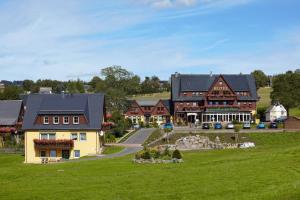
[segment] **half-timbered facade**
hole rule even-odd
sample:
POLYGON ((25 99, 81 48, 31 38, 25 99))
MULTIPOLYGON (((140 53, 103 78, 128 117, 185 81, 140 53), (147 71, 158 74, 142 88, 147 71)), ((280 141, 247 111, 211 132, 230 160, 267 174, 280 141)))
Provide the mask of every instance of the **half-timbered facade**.
POLYGON ((125 113, 125 117, 128 118, 132 120, 133 124, 140 124, 141 122, 146 123, 150 123, 157 122, 158 125, 168 122, 170 122, 171 118, 170 104, 170 100, 132 100, 131 99, 129 108, 125 113))
POLYGON ((177 123, 181 122, 185 123, 208 122, 228 122, 237 121, 242 122, 247 121, 251 121, 256 113, 256 103, 258 100, 254 76, 250 75, 188 75, 175 73, 171 78, 172 89, 171 97, 174 108, 174 122, 177 123))

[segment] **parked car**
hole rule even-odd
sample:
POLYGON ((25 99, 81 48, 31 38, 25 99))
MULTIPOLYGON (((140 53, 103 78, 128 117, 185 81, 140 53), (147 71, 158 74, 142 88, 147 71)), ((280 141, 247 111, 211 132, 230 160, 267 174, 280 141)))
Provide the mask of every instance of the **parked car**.
POLYGON ((140 125, 138 124, 134 124, 133 127, 135 129, 139 129, 140 127, 140 125))
POLYGON ((202 125, 202 129, 210 129, 210 124, 208 123, 203 123, 202 125))
POLYGON ((222 129, 222 124, 218 122, 214 124, 214 129, 222 129))
POLYGON ((278 128, 278 126, 276 122, 271 122, 269 126, 269 128, 276 129, 278 128))
POLYGON ((257 125, 257 129, 265 129, 265 124, 262 122, 261 122, 257 125))
POLYGON ((244 122, 243 125, 243 129, 250 129, 251 128, 251 124, 248 120, 247 122, 244 122))
POLYGON ((171 123, 166 123, 163 125, 163 129, 173 129, 173 124, 171 123))
POLYGON ((234 129, 234 124, 232 123, 228 123, 226 128, 229 129, 234 129))

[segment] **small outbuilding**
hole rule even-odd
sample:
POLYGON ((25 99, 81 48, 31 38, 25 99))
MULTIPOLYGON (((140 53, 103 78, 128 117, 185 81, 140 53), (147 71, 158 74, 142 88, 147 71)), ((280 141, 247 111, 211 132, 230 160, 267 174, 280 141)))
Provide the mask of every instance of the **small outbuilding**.
POLYGON ((287 111, 284 107, 284 106, 278 103, 276 104, 275 104, 271 106, 266 110, 265 115, 266 117, 266 121, 268 121, 283 120, 287 119, 287 111))

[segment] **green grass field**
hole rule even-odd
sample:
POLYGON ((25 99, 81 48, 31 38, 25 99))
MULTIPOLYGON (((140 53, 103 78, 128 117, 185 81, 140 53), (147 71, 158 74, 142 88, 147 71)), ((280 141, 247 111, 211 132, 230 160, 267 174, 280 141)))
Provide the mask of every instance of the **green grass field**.
POLYGON ((141 95, 135 95, 130 97, 131 99, 140 100, 145 100, 160 99, 170 99, 170 92, 162 92, 160 93, 147 94, 141 95))
POLYGON ((123 150, 124 148, 125 147, 117 146, 106 146, 104 149, 103 154, 112 154, 117 153, 123 150))
POLYGON ((271 105, 271 100, 270 95, 272 91, 272 88, 260 88, 257 93, 260 98, 259 102, 258 100, 257 108, 261 108, 268 107, 271 105))
POLYGON ((19 199, 39 199, 43 200, 56 199, 76 199, 80 200, 91 199, 119 200, 148 199, 176 199, 197 200, 202 199, 211 200, 252 199, 257 200, 261 199, 272 200, 295 200, 300 199, 300 133, 261 134, 248 134, 249 138, 257 144, 256 149, 222 150, 195 152, 183 152, 185 162, 181 164, 150 164, 140 165, 131 163, 132 155, 120 158, 45 165, 26 165, 22 163, 24 157, 20 155, 8 155, 0 154, 0 199, 10 200, 19 199))

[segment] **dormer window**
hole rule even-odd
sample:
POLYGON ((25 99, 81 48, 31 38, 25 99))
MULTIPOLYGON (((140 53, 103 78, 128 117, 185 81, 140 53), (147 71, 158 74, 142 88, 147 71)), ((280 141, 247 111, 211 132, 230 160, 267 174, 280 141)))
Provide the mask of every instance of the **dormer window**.
POLYGON ((73 119, 73 124, 79 124, 79 117, 78 116, 74 116, 73 119))
POLYGON ((43 123, 45 124, 49 124, 49 117, 45 116, 44 119, 43 123))
POLYGON ((55 125, 59 124, 59 118, 60 117, 57 116, 53 117, 53 124, 57 124, 55 125))
POLYGON ((69 124, 69 117, 65 116, 63 119, 63 124, 69 124))

